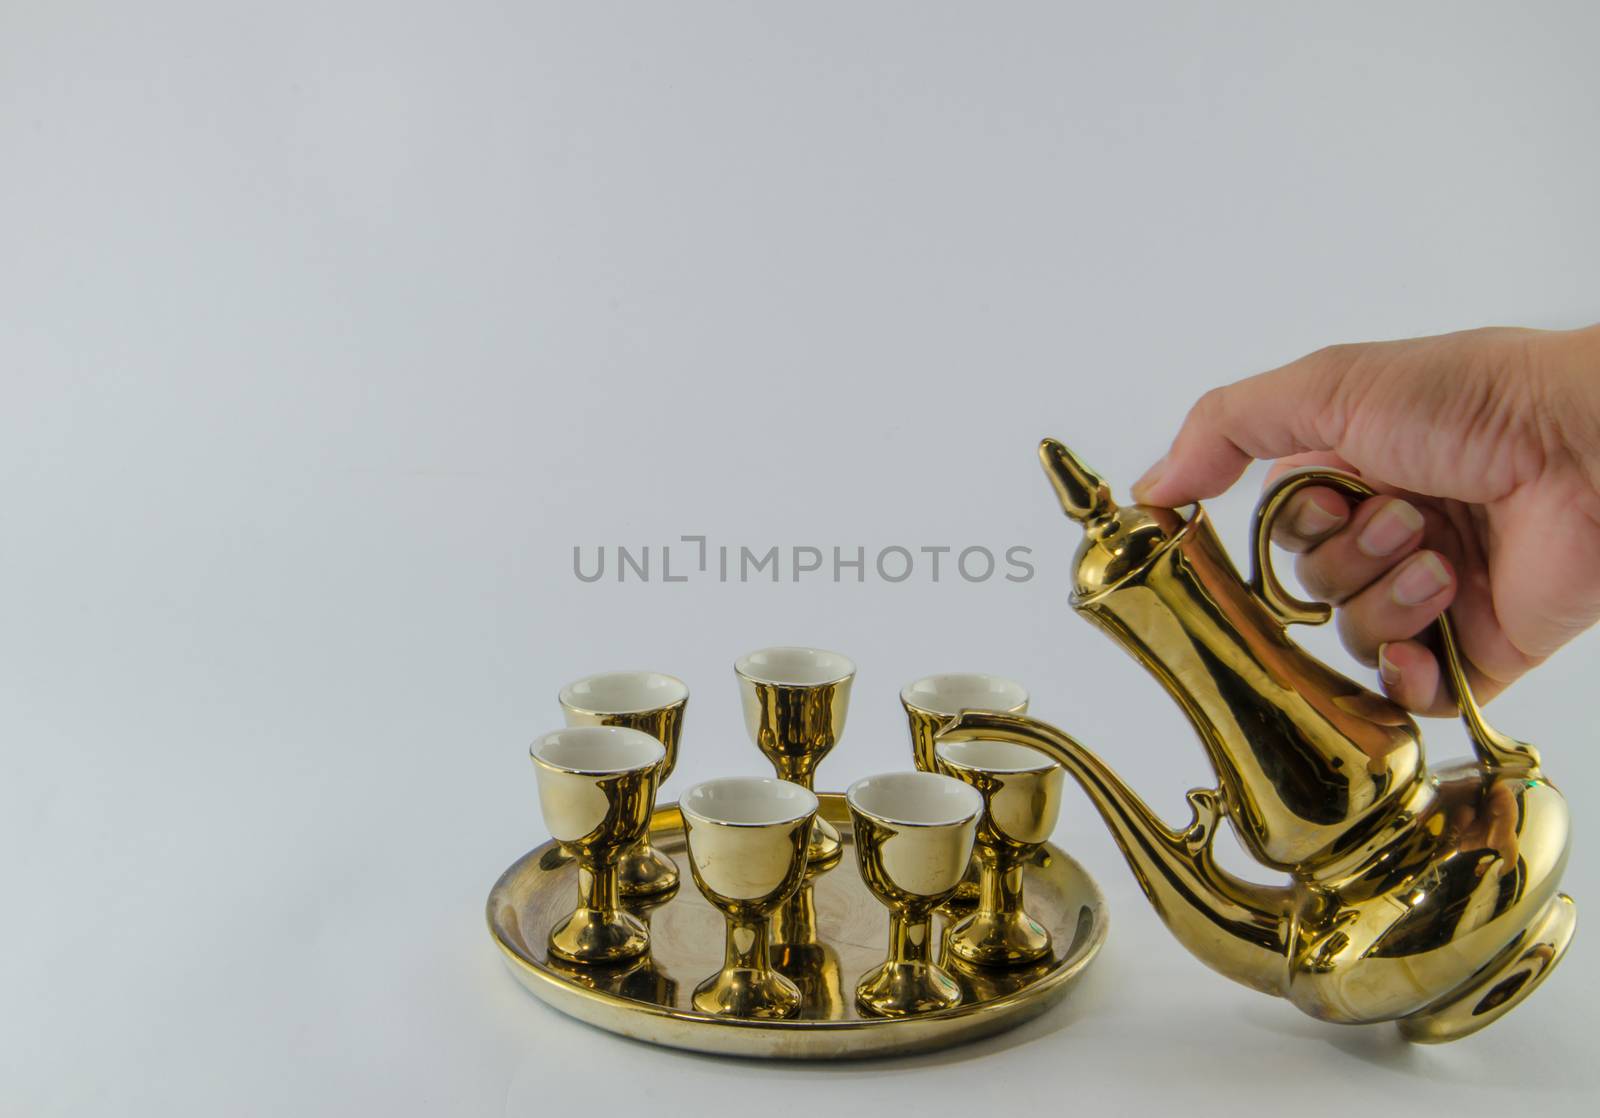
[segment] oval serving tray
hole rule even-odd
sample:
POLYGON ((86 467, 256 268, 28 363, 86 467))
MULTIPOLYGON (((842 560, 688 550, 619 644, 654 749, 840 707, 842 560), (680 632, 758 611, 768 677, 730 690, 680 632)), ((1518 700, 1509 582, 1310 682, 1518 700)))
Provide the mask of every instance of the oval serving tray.
MULTIPOLYGON (((651 843, 676 861, 683 875, 680 890, 661 902, 628 906, 651 926, 652 952, 643 960, 610 968, 576 967, 548 958, 547 931, 576 903, 576 865, 552 840, 534 849, 507 869, 490 892, 487 905, 488 926, 515 977, 536 996, 566 1014, 613 1032, 657 1044, 724 1055, 787 1058, 843 1058, 929 1050, 1005 1030, 1039 1014, 1062 997, 1098 952, 1107 935, 1107 910, 1098 887, 1077 862, 1047 843, 1025 871, 1027 910, 1050 931, 1056 945, 1052 957, 1028 967, 1008 970, 953 966, 941 948, 936 955, 961 984, 965 1000, 953 1009, 898 1019, 865 1018, 856 1011, 853 992, 858 978, 883 960, 887 947, 888 911, 869 893, 856 868, 850 819, 842 794, 819 793, 820 813, 838 828, 847 850, 835 866, 816 877, 773 923, 773 963, 800 986, 805 998, 799 1018, 776 1022, 729 1019, 700 1013, 689 1004, 695 986, 721 967, 725 922, 694 887, 688 868, 681 818, 676 803, 657 807, 650 827, 651 843)), ((942 940, 950 922, 943 912, 935 916, 934 935, 942 940)))

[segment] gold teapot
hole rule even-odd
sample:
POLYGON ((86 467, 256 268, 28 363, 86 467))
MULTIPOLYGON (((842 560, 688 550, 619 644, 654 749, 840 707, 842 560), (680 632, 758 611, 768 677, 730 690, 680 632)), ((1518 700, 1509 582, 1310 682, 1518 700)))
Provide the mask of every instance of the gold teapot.
POLYGON ((1472 694, 1448 615, 1437 622, 1447 676, 1474 746, 1476 760, 1433 770, 1426 765, 1420 731, 1405 710, 1322 664, 1286 637, 1287 624, 1326 622, 1330 608, 1289 597, 1274 575, 1268 550, 1271 522, 1293 494, 1310 485, 1329 486, 1361 499, 1373 491, 1351 475, 1317 468, 1289 473, 1264 493, 1252 526, 1252 576, 1242 580, 1198 503, 1185 510, 1115 505, 1107 485, 1060 443, 1045 439, 1039 457, 1064 509, 1086 532, 1076 555, 1072 606, 1108 633, 1157 678, 1193 723, 1218 777, 1218 787, 1188 792, 1194 819, 1180 831, 1165 825, 1097 755, 1054 726, 1020 714, 965 711, 942 726, 940 740, 1000 739, 1027 745, 1052 757, 1081 784, 1110 829, 1145 894, 1173 934, 1206 965, 1245 985, 1286 998, 1311 1016, 1343 1024, 1393 1020, 1410 1041, 1441 1042, 1463 1037, 1495 1021, 1529 995, 1563 956, 1576 925, 1574 902, 1557 888, 1570 848, 1569 812, 1562 794, 1543 776, 1537 751, 1490 728, 1472 694), (1219 867, 1211 846, 1223 816, 1256 861, 1289 876, 1287 885, 1252 884, 1219 867))

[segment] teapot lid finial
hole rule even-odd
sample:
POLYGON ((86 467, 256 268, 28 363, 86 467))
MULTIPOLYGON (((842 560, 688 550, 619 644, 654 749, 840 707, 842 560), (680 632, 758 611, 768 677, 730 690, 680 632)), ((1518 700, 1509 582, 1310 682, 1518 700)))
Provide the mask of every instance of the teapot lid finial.
POLYGON ((1080 604, 1123 583, 1131 575, 1144 568, 1186 531, 1192 520, 1173 510, 1136 504, 1117 506, 1105 481, 1059 441, 1047 438, 1040 443, 1039 455, 1046 474, 1064 511, 1085 530, 1074 560, 1074 600, 1080 604))
POLYGON ((1052 438, 1045 438, 1040 442, 1039 453, 1041 463, 1064 511, 1077 522, 1086 523, 1104 516, 1117 507, 1111 497, 1109 486, 1062 443, 1052 438))

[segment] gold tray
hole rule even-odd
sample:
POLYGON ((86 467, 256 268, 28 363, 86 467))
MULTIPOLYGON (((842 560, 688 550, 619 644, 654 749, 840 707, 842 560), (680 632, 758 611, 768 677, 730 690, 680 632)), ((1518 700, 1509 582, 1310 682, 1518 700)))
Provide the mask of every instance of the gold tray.
MULTIPOLYGON (((700 896, 689 874, 681 818, 676 803, 656 807, 649 832, 655 848, 674 857, 683 875, 680 890, 662 902, 629 908, 649 925, 653 949, 644 960, 612 968, 576 967, 548 958, 547 931, 575 904, 576 864, 551 840, 515 862, 495 884, 486 903, 489 929, 517 980, 552 1007, 595 1026, 651 1043, 724 1055, 814 1059, 858 1057, 934 1049, 998 1032, 1036 1016, 1060 999, 1097 954, 1107 935, 1108 914, 1099 888, 1079 864, 1048 843, 1024 870, 1028 912, 1050 931, 1056 945, 1052 957, 1028 967, 1007 970, 964 967, 949 960, 942 948, 934 956, 957 978, 965 999, 955 1008, 904 1018, 864 1018, 856 1011, 854 991, 858 978, 884 960, 887 948, 888 910, 871 895, 857 872, 849 814, 842 794, 819 793, 820 813, 838 828, 846 850, 838 864, 814 879, 813 911, 804 892, 784 920, 774 917, 774 963, 803 990, 801 1016, 780 1022, 731 1019, 700 1013, 689 1004, 695 985, 721 967, 724 918, 700 896), (782 944, 783 939, 804 939, 808 922, 821 942, 782 944)), ((950 922, 942 912, 934 917, 934 935, 942 939, 950 922)))

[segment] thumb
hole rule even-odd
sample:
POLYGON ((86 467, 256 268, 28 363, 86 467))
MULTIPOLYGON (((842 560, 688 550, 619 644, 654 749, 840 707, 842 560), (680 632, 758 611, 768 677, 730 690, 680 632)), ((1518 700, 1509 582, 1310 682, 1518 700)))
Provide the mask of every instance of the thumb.
POLYGON ((1352 361, 1334 350, 1323 350, 1282 367, 1209 391, 1192 407, 1167 455, 1133 485, 1133 496, 1141 502, 1169 508, 1222 493, 1241 475, 1251 460, 1336 449, 1336 435, 1328 419, 1342 376, 1352 361))

